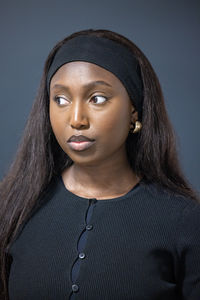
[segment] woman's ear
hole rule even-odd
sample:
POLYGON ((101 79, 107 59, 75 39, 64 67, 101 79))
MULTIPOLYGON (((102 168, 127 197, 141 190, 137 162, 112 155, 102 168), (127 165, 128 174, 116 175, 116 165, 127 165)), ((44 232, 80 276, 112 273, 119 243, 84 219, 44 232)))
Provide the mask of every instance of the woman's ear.
POLYGON ((138 113, 134 107, 132 105, 131 110, 131 122, 134 123, 138 120, 138 113))

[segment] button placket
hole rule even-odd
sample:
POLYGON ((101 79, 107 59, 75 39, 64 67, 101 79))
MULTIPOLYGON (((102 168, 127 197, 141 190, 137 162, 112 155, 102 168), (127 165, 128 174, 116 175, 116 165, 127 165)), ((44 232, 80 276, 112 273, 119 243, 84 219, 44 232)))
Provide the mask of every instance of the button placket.
POLYGON ((89 224, 93 212, 94 204, 98 201, 95 199, 89 199, 89 205, 86 213, 85 220, 85 227, 84 231, 80 234, 79 240, 77 246, 78 253, 78 258, 75 262, 72 268, 72 291, 73 293, 77 293, 79 290, 79 286, 75 283, 78 277, 80 269, 80 261, 84 259, 85 259, 86 255, 83 251, 85 248, 86 243, 89 232, 87 231, 91 231, 93 229, 93 225, 91 224, 89 224))

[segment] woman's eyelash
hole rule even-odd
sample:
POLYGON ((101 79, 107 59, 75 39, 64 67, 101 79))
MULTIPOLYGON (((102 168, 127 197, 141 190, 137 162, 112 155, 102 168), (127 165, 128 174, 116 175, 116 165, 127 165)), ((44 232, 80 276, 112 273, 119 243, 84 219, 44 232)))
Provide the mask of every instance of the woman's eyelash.
POLYGON ((56 96, 55 95, 54 100, 58 105, 65 105, 66 103, 67 101, 68 103, 68 100, 61 96, 56 96))
POLYGON ((94 103, 97 104, 102 104, 106 102, 107 100, 108 102, 108 97, 101 95, 93 95, 95 96, 91 97, 91 100, 94 100, 94 98, 96 102, 94 103), (98 99, 99 97, 99 101, 98 103, 98 99))
MULTIPOLYGON (((93 103, 98 105, 103 104, 109 100, 109 98, 105 96, 101 95, 95 95, 91 97, 89 102, 93 102, 93 103)), ((61 96, 56 96, 53 98, 54 100, 59 106, 63 106, 68 104, 69 102, 65 97, 61 96)))

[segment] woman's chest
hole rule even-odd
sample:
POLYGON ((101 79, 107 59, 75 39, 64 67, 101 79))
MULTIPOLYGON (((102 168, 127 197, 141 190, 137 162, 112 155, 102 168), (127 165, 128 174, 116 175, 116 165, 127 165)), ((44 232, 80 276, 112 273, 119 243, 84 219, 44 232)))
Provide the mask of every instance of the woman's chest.
POLYGON ((172 299, 176 289, 175 278, 175 264, 169 230, 162 222, 152 221, 148 215, 144 218, 141 214, 140 218, 135 211, 121 210, 114 211, 108 207, 107 210, 94 201, 78 210, 69 209, 67 214, 63 211, 37 214, 27 223, 13 247, 11 253, 13 257, 9 281, 9 288, 10 300, 37 299, 55 300, 70 299, 81 299, 149 299, 172 299))

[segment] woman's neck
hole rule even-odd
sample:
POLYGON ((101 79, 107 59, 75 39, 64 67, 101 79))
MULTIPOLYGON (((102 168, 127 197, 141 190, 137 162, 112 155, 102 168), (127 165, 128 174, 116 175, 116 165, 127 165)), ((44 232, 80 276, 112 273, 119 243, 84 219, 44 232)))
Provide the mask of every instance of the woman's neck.
POLYGON ((111 161, 104 162, 100 164, 86 165, 80 165, 75 163, 69 168, 64 171, 62 175, 63 180, 65 185, 68 190, 79 196, 90 198, 95 198, 99 200, 104 199, 109 199, 119 197, 125 194, 135 186, 140 180, 134 173, 129 164, 127 159, 123 159, 114 163, 111 161))

